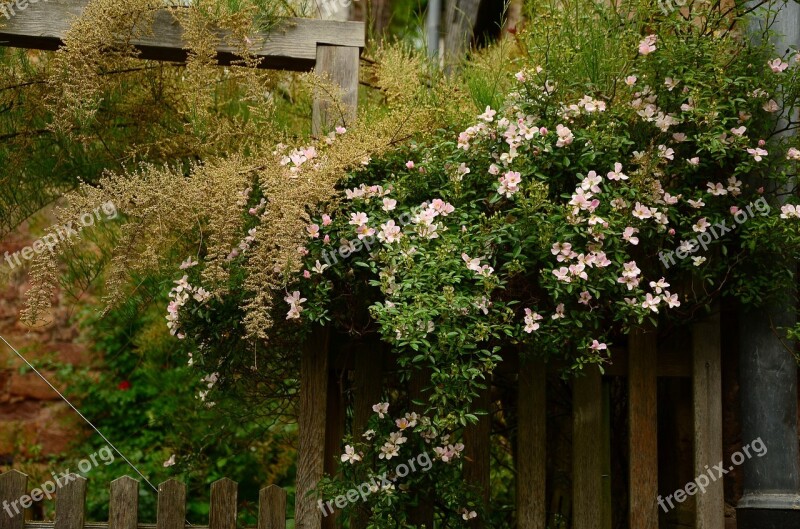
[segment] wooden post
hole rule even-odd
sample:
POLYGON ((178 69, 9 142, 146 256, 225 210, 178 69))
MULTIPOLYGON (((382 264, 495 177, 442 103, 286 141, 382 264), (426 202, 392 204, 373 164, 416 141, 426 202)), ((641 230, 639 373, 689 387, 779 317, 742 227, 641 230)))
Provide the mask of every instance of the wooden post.
POLYGON ((138 525, 138 492, 139 482, 132 478, 127 476, 123 476, 111 482, 110 489, 109 522, 109 529, 137 529, 138 525))
POLYGON ((324 328, 315 328, 306 340, 301 353, 300 382, 300 404, 298 421, 299 437, 297 456, 297 475, 295 507, 295 521, 297 529, 321 529, 322 511, 318 509, 316 499, 310 494, 324 474, 324 465, 326 420, 327 410, 328 358, 329 332, 324 328))
POLYGON ((518 386, 518 428, 516 463, 517 469, 516 486, 517 529, 545 529, 546 524, 546 364, 540 361, 529 360, 521 363, 518 386))
POLYGON ((10 511, 14 513, 13 517, 7 512, 0 511, 0 529, 24 529, 25 521, 25 514, 24 509, 19 504, 19 499, 27 493, 27 475, 15 470, 11 470, 0 475, 0 505, 5 506, 7 501, 10 511), (15 511, 19 508, 19 514, 15 511))
POLYGON ((315 72, 325 77, 341 90, 339 94, 328 94, 334 96, 332 101, 330 97, 316 97, 313 104, 312 127, 312 133, 316 135, 324 133, 328 128, 340 125, 344 126, 355 118, 357 109, 359 74, 359 60, 360 48, 353 46, 333 46, 320 44, 317 48, 315 72))
POLYGON ((646 331, 636 330, 629 337, 628 383, 629 393, 629 458, 630 529, 652 529, 658 527, 658 460, 657 437, 658 431, 657 408, 657 334, 654 328, 646 331))
MULTIPOLYGON (((713 316, 702 322, 694 324, 692 328, 693 372, 692 384, 693 390, 694 424, 694 471, 695 477, 707 473, 707 469, 723 460, 722 429, 721 339, 719 313, 715 312, 713 316)), ((723 480, 712 481, 706 488, 705 493, 696 495, 696 529, 715 529, 724 525, 724 497, 723 480)))
POLYGON ((171 479, 160 484, 158 488, 157 515, 156 529, 184 529, 186 516, 186 485, 174 479, 171 479))
POLYGON ((259 512, 257 529, 286 529, 286 492, 282 489, 274 485, 261 489, 259 496, 259 512))
POLYGON ((58 490, 58 494, 56 498, 56 510, 54 524, 54 529, 83 529, 85 520, 85 509, 86 479, 80 476, 71 473, 71 481, 65 484, 58 490))
POLYGON ((222 478, 211 484, 210 499, 209 529, 236 529, 237 515, 237 506, 238 488, 237 483, 227 478, 222 478))
POLYGON ((602 467, 603 463, 602 444, 598 442, 597 436, 602 429, 602 380, 599 370, 593 366, 589 366, 586 372, 573 380, 573 445, 572 449, 573 487, 573 529, 596 529, 603 512, 602 501, 602 467))

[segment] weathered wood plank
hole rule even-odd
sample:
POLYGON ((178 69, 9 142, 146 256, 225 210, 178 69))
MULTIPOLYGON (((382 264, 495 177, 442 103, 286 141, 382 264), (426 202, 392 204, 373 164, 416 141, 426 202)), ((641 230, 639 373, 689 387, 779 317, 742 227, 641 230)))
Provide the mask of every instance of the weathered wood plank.
MULTIPOLYGON (((491 508, 490 499, 490 438, 492 421, 491 378, 483 382, 488 386, 480 391, 478 396, 473 402, 471 409, 487 413, 479 416, 478 423, 466 427, 464 433, 464 457, 466 461, 463 472, 465 482, 475 487, 487 509, 491 508)), ((485 527, 484 521, 480 518, 472 522, 473 526, 479 528, 485 527)))
MULTIPOLYGON (((719 313, 715 312, 713 316, 702 322, 694 324, 692 329, 694 432, 695 443, 694 450, 694 475, 699 476, 706 473, 706 469, 723 460, 721 350, 721 337, 719 313)), ((696 529, 715 529, 724 525, 724 492, 722 479, 710 483, 706 488, 705 493, 696 495, 696 529)))
POLYGON ((157 515, 157 529, 184 529, 185 525, 186 511, 186 485, 174 479, 169 480, 160 484, 158 488, 157 515))
MULTIPOLYGON (((412 411, 421 415, 425 414, 427 406, 428 396, 426 393, 426 387, 431 384, 431 370, 427 366, 420 369, 412 369, 411 376, 408 386, 408 394, 411 401, 410 407, 412 411), (414 403, 414 401, 420 402, 421 404, 414 403)), ((432 498, 424 496, 417 496, 418 502, 416 506, 412 507, 409 514, 410 521, 418 526, 433 527, 434 513, 434 508, 432 498)))
POLYGON ((629 337, 628 381, 629 395, 629 443, 630 463, 629 467, 630 521, 630 529, 651 529, 658 526, 658 461, 657 440, 658 432, 657 409, 657 334, 652 328, 646 331, 636 330, 629 337))
POLYGON ((323 475, 324 465, 327 401, 329 332, 326 328, 315 328, 305 342, 301 353, 300 382, 300 398, 298 423, 299 433, 297 464, 295 521, 297 529, 321 529, 322 510, 318 509, 316 499, 310 493, 316 486, 323 475))
MULTIPOLYGON (((359 439, 366 429, 368 421, 373 413, 372 406, 380 401, 381 396, 383 375, 383 356, 384 344, 377 338, 360 343, 356 347, 354 357, 354 380, 355 390, 352 421, 354 438, 359 439)), ((360 511, 351 522, 351 529, 364 529, 367 524, 366 514, 360 511)))
POLYGON ((286 510, 287 496, 284 490, 274 485, 271 485, 260 490, 259 499, 259 506, 258 529, 286 529, 286 510))
POLYGON ((70 476, 62 479, 63 486, 58 489, 58 493, 56 499, 56 509, 54 523, 54 529, 83 529, 85 520, 85 511, 86 479, 81 476, 70 474, 70 476))
POLYGON ((210 529, 236 529, 238 487, 237 483, 227 478, 223 478, 212 483, 210 493, 210 502, 209 525, 210 529))
POLYGON ((138 519, 138 496, 139 482, 128 476, 123 476, 111 482, 110 489, 109 522, 109 529, 137 529, 138 519))
POLYGON ((573 529, 597 529, 598 523, 602 516, 602 466, 603 462, 602 445, 597 439, 597 435, 602 429, 602 393, 601 376, 597 368, 589 366, 586 373, 573 380, 573 445, 572 449, 573 479, 573 529))
MULTIPOLYGON (((269 33, 254 34, 250 39, 255 43, 253 53, 263 59, 262 66, 266 68, 306 71, 313 69, 317 56, 317 45, 345 46, 359 48, 365 45, 364 26, 363 22, 346 22, 327 20, 287 18, 269 33)), ((83 10, 89 0, 49 0, 29 4, 25 10, 17 12, 10 20, 0 19, 0 43, 8 46, 49 50, 58 49, 72 22, 83 10)), ((156 13, 151 36, 142 37, 132 42, 140 51, 143 59, 185 61, 187 54, 183 47, 183 30, 167 9, 156 13)), ((236 48, 223 43, 217 48, 220 64, 226 64, 235 58, 236 48)), ((225 31, 219 31, 218 35, 225 36, 225 31)))
POLYGON ((360 51, 358 47, 322 45, 317 46, 315 72, 320 75, 327 77, 330 81, 340 88, 339 98, 332 101, 330 97, 320 94, 314 100, 312 119, 312 133, 317 134, 323 133, 326 129, 341 125, 345 126, 355 118, 357 110, 359 74, 359 55, 360 51))
POLYGON ((3 507, 3 512, 0 512, 0 529, 24 529, 24 510, 19 501, 21 497, 27 493, 27 484, 28 476, 16 470, 11 470, 0 475, 0 503, 3 507))
POLYGON ((516 489, 517 523, 519 529, 545 529, 546 524, 546 364, 540 361, 529 360, 523 362, 520 368, 518 387, 518 427, 516 464, 517 468, 516 489))
MULTIPOLYGON (((325 442, 325 455, 324 472, 328 475, 335 475, 338 469, 342 452, 342 440, 345 434, 346 408, 345 390, 343 377, 346 372, 330 369, 330 365, 337 352, 336 348, 332 348, 329 360, 329 372, 327 406, 325 442)), ((322 522, 323 529, 336 529, 341 511, 337 509, 327 516, 323 517, 322 522)))

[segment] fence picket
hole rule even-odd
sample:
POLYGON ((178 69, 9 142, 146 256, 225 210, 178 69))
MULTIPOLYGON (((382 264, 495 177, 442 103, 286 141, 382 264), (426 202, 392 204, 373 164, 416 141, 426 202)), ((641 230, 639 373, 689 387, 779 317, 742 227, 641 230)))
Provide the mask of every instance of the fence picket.
POLYGON ((259 508, 258 529, 286 529, 286 492, 282 489, 274 485, 261 489, 259 497, 259 508))
POLYGON ((210 506, 209 525, 210 529, 236 529, 238 487, 237 483, 227 478, 223 478, 211 484, 210 506))
POLYGON ((110 489, 109 522, 109 529, 137 529, 138 519, 138 492, 139 482, 128 476, 123 476, 111 482, 110 489))
POLYGON ((11 470, 0 475, 0 504, 5 512, 0 513, 0 529, 24 529, 24 510, 19 504, 19 499, 26 494, 28 476, 16 470, 11 470))
POLYGON ((658 465, 657 364, 657 354, 658 338, 654 328, 646 331, 638 330, 630 334, 629 349, 629 375, 628 379, 629 393, 629 451, 630 455, 629 478, 630 508, 630 529, 649 529, 658 525, 658 465))
POLYGON ((184 529, 185 525, 186 499, 186 486, 182 483, 171 479, 159 485, 158 490, 157 517, 157 529, 184 529))
POLYGON ((56 500, 56 509, 54 525, 54 529, 83 529, 85 520, 85 509, 86 479, 80 476, 73 474, 69 474, 69 476, 60 478, 63 482, 61 488, 58 489, 56 500))
POLYGON ((576 378, 573 382, 573 482, 573 529, 596 529, 603 513, 602 496, 602 477, 603 445, 597 441, 598 433, 602 431, 602 384, 600 372, 595 366, 589 366, 585 375, 576 378))

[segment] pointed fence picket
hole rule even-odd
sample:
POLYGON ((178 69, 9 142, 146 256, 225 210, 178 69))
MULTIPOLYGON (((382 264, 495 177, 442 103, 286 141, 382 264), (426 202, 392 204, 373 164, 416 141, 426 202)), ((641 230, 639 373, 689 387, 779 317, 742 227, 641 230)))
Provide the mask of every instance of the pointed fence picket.
MULTIPOLYGON (((24 514, 10 516, 5 512, 0 512, 0 529, 237 529, 237 483, 225 477, 211 484, 209 522, 207 526, 186 523, 186 484, 171 479, 158 486, 157 523, 138 523, 138 508, 139 482, 127 476, 121 477, 110 483, 109 518, 108 523, 85 522, 86 478, 76 476, 57 490, 55 496, 55 521, 26 521, 24 514)), ((272 485, 261 489, 259 496, 258 526, 251 529, 286 529, 286 493, 282 488, 272 485)), ((16 470, 11 470, 0 475, 0 509, 17 501, 33 492, 28 489, 28 476, 16 470)))

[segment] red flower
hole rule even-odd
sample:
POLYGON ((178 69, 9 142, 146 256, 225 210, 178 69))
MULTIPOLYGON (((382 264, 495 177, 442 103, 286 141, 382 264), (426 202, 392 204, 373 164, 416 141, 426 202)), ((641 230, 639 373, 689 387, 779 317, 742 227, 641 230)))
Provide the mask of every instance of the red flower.
POLYGON ((129 381, 125 380, 121 382, 120 382, 118 386, 118 390, 124 391, 128 390, 131 388, 131 384, 129 381))

